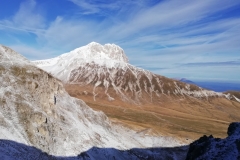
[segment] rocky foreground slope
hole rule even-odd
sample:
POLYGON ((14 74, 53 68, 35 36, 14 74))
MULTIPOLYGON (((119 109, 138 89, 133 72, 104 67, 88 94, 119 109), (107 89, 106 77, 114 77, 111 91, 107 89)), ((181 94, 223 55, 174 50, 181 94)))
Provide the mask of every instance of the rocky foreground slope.
POLYGON ((165 135, 179 137, 184 137, 184 139, 194 139, 204 134, 213 134, 220 137, 225 137, 225 131, 231 121, 240 121, 240 104, 237 97, 222 93, 212 91, 201 88, 195 85, 185 83, 158 75, 151 72, 134 66, 128 63, 128 59, 122 48, 113 44, 108 44, 102 45, 92 41, 92 43, 51 59, 46 60, 34 61, 37 66, 57 77, 64 82, 64 86, 67 92, 72 96, 82 99, 91 107, 96 110, 102 111, 116 123, 120 123, 135 130, 140 133, 155 135, 165 135))
POLYGON ((31 159, 52 160, 101 160, 110 159, 121 160, 125 159, 134 160, 165 160, 169 159, 173 160, 177 159, 196 160, 210 160, 214 159, 229 160, 240 160, 240 123, 235 122, 230 124, 228 130, 228 137, 223 139, 217 138, 213 138, 213 136, 204 136, 190 144, 190 146, 172 147, 166 148, 162 147, 158 148, 149 148, 145 149, 141 148, 137 148, 128 150, 120 150, 113 148, 102 148, 94 147, 86 151, 81 153, 76 156, 66 157, 68 156, 58 156, 50 155, 36 148, 12 141, 6 140, 0 140, 0 158, 3 159, 33 160, 31 159))
POLYGON ((186 160, 210 160, 214 159, 219 160, 239 160, 240 158, 240 122, 236 122, 230 124, 227 131, 228 137, 227 137, 223 139, 218 138, 214 138, 212 135, 208 137, 206 135, 202 137, 198 140, 190 144, 189 150, 187 155, 186 160))
POLYGON ((81 100, 69 96, 65 90, 61 81, 53 77, 44 71, 36 67, 29 61, 9 48, 0 45, 0 140, 1 138, 0 148, 4 146, 12 146, 12 151, 20 153, 22 148, 14 147, 14 144, 17 144, 36 147, 44 152, 57 156, 74 156, 93 147, 113 147, 117 149, 129 149, 135 147, 141 148, 146 147, 174 146, 180 144, 171 137, 158 137, 146 136, 127 129, 120 126, 112 125, 106 116, 101 112, 94 111, 90 108, 81 100), (56 104, 54 104, 54 94, 56 97, 56 104))

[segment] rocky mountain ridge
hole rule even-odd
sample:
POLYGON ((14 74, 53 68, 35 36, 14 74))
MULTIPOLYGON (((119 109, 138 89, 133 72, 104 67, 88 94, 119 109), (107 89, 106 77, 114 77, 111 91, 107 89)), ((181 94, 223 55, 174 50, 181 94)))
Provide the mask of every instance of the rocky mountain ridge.
POLYGON ((92 90, 86 92, 91 92, 93 100, 96 101, 98 97, 104 98, 109 101, 113 101, 117 98, 123 101, 135 104, 141 104, 145 102, 150 103, 162 96, 181 96, 179 97, 189 96, 197 98, 205 98, 219 96, 228 98, 226 95, 216 92, 203 89, 197 86, 184 83, 167 78, 129 64, 126 56, 123 50, 119 46, 107 44, 103 46, 95 42, 82 47, 81 47, 52 59, 36 61, 33 62, 39 67, 55 76, 67 84, 77 84, 83 86, 92 86, 92 90), (97 92, 98 88, 102 88, 101 92, 97 92))

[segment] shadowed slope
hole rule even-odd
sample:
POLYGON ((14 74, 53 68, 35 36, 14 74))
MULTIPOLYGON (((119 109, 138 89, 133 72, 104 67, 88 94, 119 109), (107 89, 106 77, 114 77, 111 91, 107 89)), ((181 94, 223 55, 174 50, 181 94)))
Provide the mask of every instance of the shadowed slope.
POLYGON ((50 155, 46 153, 35 147, 12 141, 8 140, 0 140, 0 159, 15 160, 15 159, 22 160, 78 160, 104 160, 108 159, 121 160, 163 160, 169 159, 176 160, 184 160, 189 146, 176 147, 170 148, 147 148, 145 149, 141 148, 137 148, 126 150, 121 150, 113 148, 102 148, 94 147, 86 151, 81 153, 77 156, 71 156, 67 157, 50 155))
POLYGON ((190 145, 186 160, 210 160, 214 159, 219 160, 217 159, 235 160, 239 160, 240 158, 240 124, 239 122, 235 122, 230 124, 227 131, 228 135, 226 138, 222 139, 218 138, 214 138, 212 135, 208 137, 205 135, 199 139, 192 143, 190 145))
POLYGON ((68 157, 49 155, 37 148, 13 141, 7 140, 0 140, 0 159, 5 159, 12 160, 16 159, 23 160, 33 159, 40 160, 103 160, 108 159, 123 160, 127 159, 132 160, 164 160, 168 159, 177 160, 200 160, 221 159, 225 159, 238 160, 240 157, 240 123, 234 123, 230 124, 227 132, 229 136, 223 139, 204 136, 192 143, 188 146, 175 147, 169 148, 164 147, 152 148, 135 148, 127 150, 121 150, 113 148, 103 148, 93 147, 90 149, 75 156, 70 156, 68 157))

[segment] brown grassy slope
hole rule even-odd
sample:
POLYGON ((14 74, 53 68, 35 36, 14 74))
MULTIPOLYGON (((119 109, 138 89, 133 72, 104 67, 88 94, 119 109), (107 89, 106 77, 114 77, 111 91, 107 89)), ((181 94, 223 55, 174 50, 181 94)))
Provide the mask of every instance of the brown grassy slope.
MULTIPOLYGON (((191 139, 195 139, 204 134, 210 135, 211 134, 218 137, 226 137, 226 130, 230 122, 236 121, 240 121, 240 103, 234 101, 230 101, 224 98, 217 98, 199 99, 187 96, 164 95, 162 93, 160 97, 153 97, 153 101, 150 101, 147 94, 142 96, 146 100, 141 105, 124 102, 116 96, 114 101, 109 101, 104 93, 104 89, 100 87, 95 91, 99 94, 96 97, 96 101, 93 100, 92 87, 94 86, 66 85, 65 88, 70 95, 84 100, 92 109, 103 111, 113 122, 122 124, 145 134, 162 135, 167 135, 191 139)), ((115 91, 110 88, 107 92, 111 95, 115 95, 115 91)), ((130 92, 125 94, 131 94, 130 92)))

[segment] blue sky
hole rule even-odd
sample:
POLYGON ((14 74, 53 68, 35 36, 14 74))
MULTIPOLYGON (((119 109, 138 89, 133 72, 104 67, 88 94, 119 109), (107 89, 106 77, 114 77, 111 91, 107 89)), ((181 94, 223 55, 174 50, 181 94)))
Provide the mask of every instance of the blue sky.
POLYGON ((240 82, 240 1, 236 0, 206 0, 202 1, 182 0, 130 0, 128 1, 118 0, 23 0, 1 0, 0 5, 0 43, 10 47, 32 60, 51 58, 79 47, 87 44, 93 41, 103 44, 108 43, 114 43, 122 47, 129 58, 130 63, 139 67, 153 71, 155 73, 174 78, 185 78, 193 80, 230 81, 236 81, 240 82))

